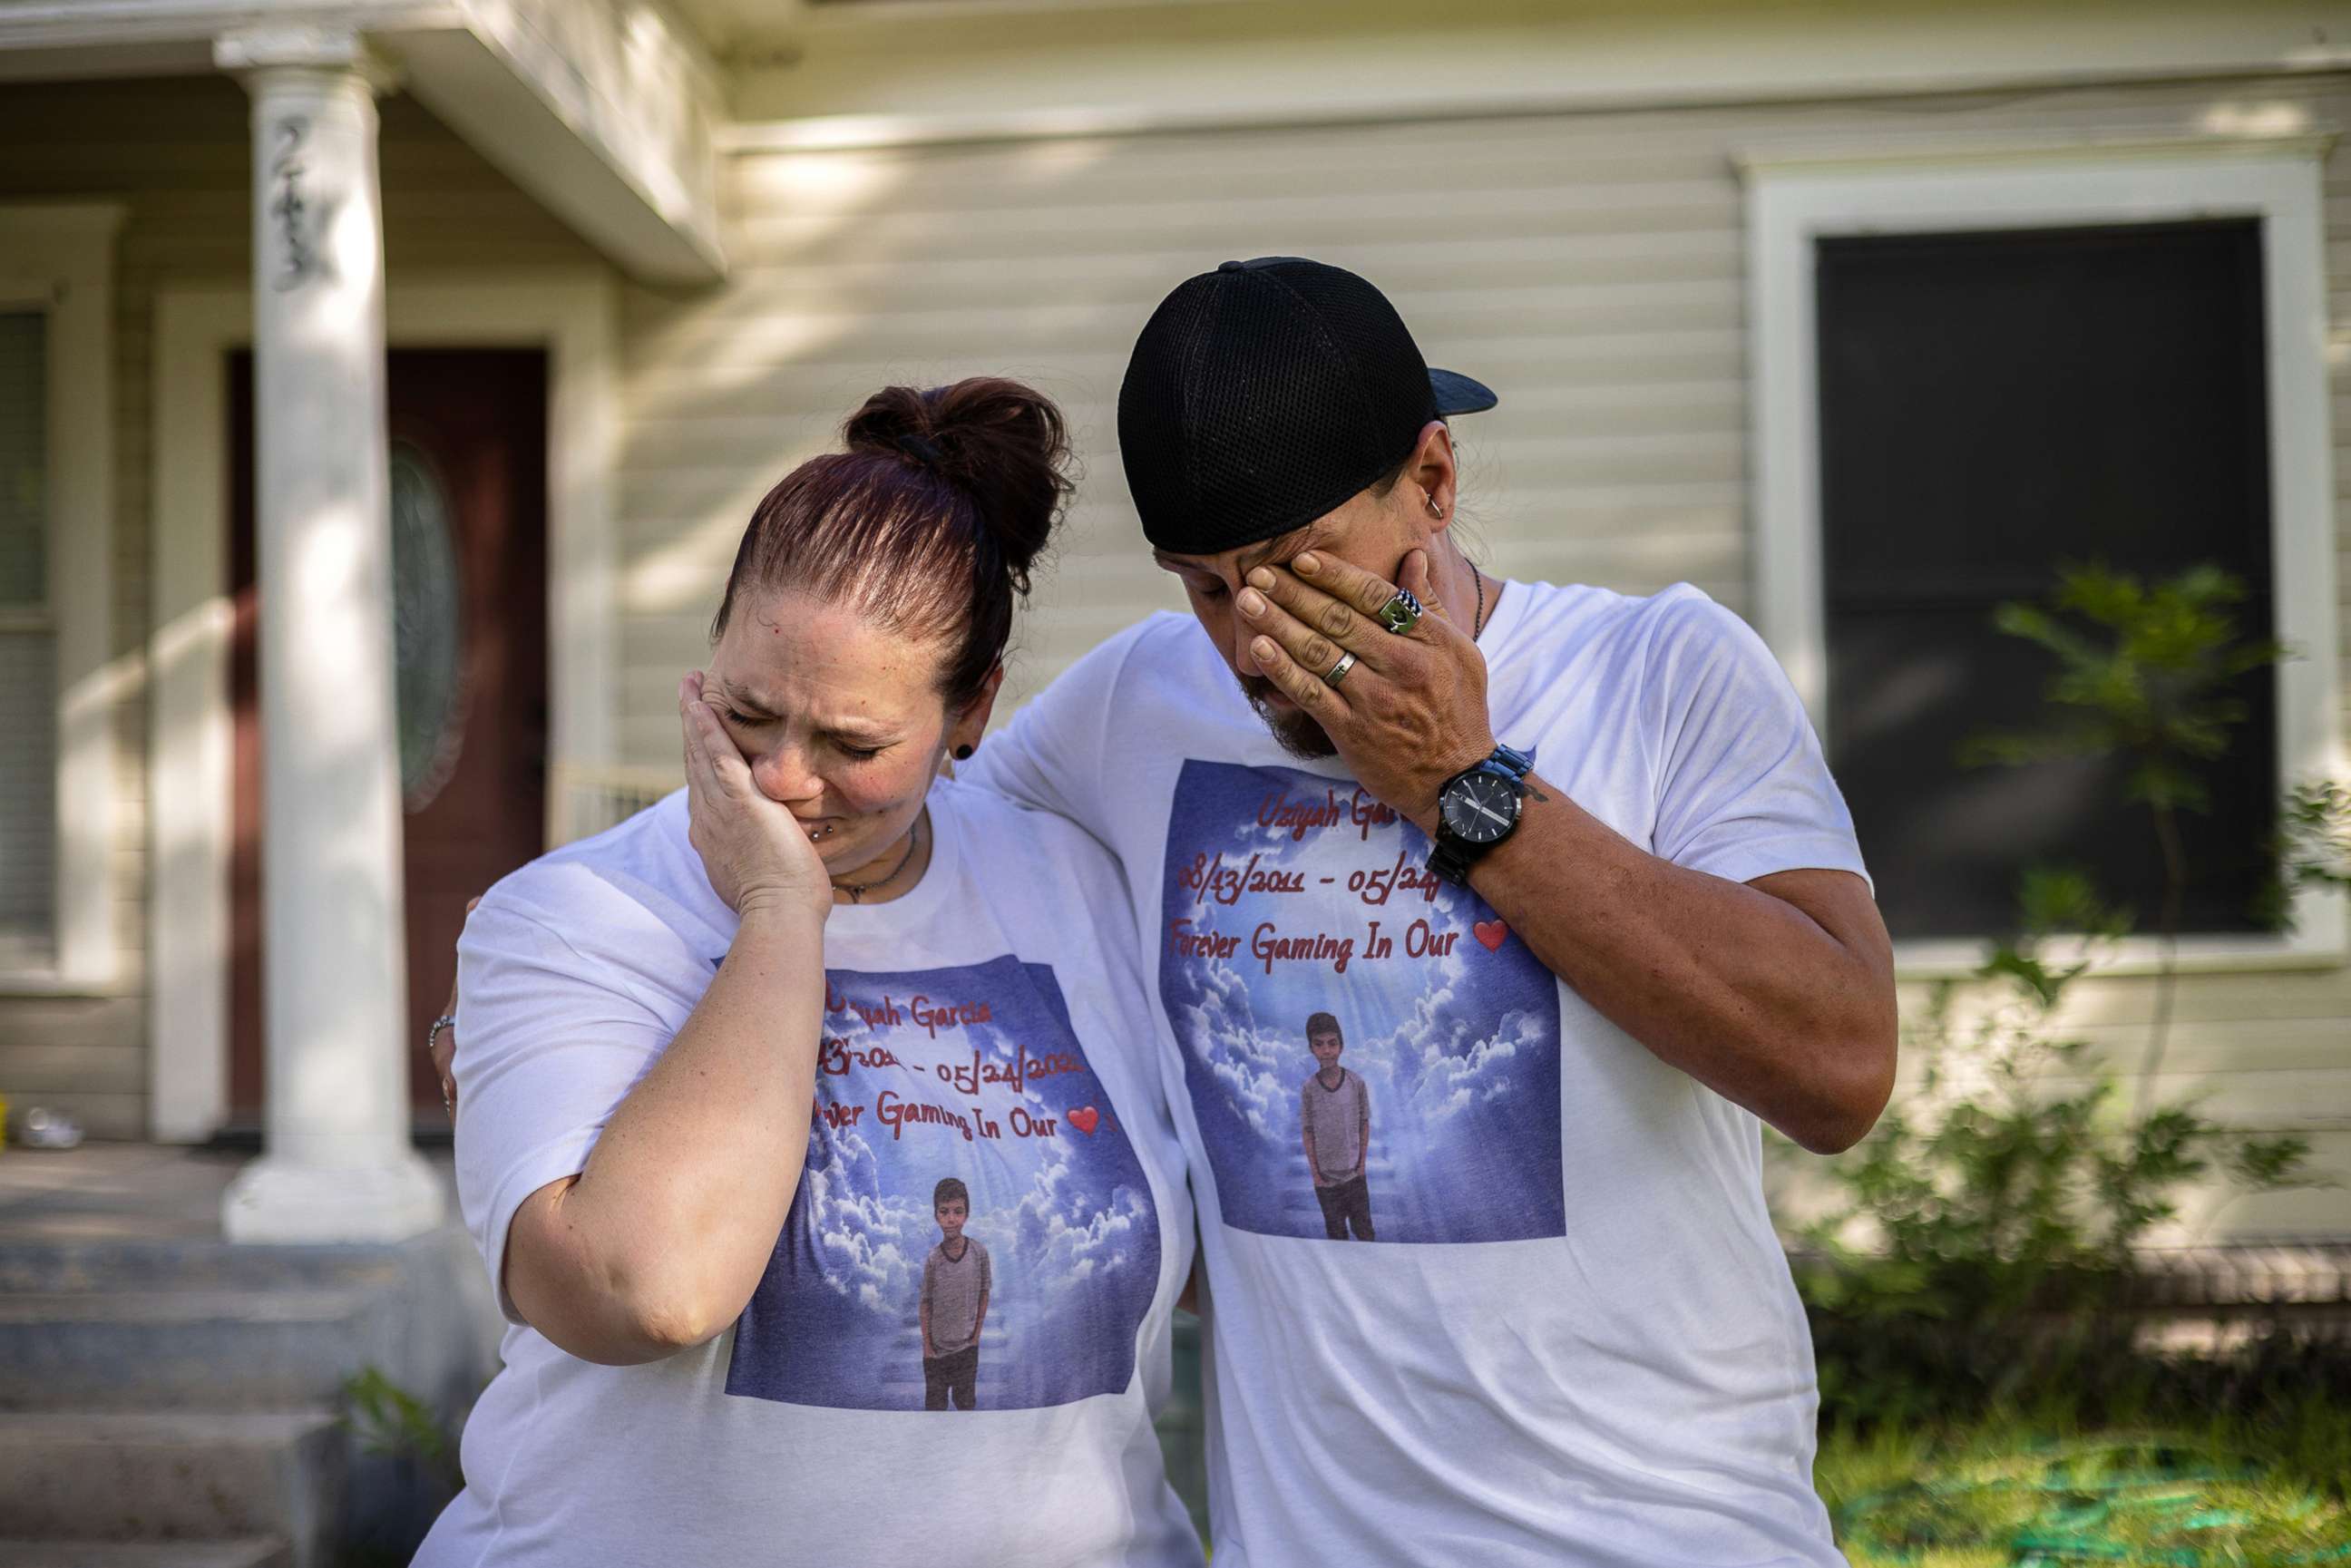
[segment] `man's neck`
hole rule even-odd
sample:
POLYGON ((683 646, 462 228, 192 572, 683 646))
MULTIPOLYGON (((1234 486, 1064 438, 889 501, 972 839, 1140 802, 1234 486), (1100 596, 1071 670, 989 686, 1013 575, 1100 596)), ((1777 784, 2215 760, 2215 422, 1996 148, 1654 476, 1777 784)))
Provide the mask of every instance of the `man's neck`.
POLYGON ((1332 1063, 1321 1069, 1316 1076, 1329 1088, 1334 1088, 1343 1081, 1344 1070, 1338 1063, 1332 1063))
MULTIPOLYGON (((1447 611, 1466 632, 1478 626, 1480 581, 1476 569, 1448 533, 1440 544, 1432 549, 1432 586, 1447 611)), ((1499 593, 1500 581, 1489 579, 1484 586, 1484 620, 1490 621, 1499 593)))
POLYGON ((968 1244, 967 1239, 959 1233, 955 1237, 943 1239, 942 1248, 951 1260, 960 1260, 968 1244))

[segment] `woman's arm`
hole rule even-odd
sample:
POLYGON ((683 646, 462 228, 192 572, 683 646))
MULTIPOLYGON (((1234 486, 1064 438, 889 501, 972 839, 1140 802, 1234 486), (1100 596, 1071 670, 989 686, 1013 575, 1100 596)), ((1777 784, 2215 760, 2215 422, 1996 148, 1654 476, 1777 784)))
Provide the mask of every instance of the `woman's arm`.
POLYGON ((822 936, 831 892, 820 859, 789 810, 758 792, 691 677, 680 689, 693 841, 719 894, 740 914, 740 928, 715 979, 667 1050, 613 1112, 581 1171, 537 1189, 520 1206, 509 1228, 503 1270, 507 1293, 525 1320, 559 1347, 583 1359, 617 1365, 652 1361, 714 1338, 737 1318, 764 1273, 799 1184, 809 1136, 824 993, 822 936))
POLYGON ((711 988, 673 1044, 615 1112, 580 1174, 544 1186, 524 1201, 509 1229, 506 1266, 507 1291, 525 1320, 559 1347, 586 1360, 619 1365, 654 1360, 716 1336, 741 1313, 770 1259, 799 1179, 810 1130, 818 1029, 823 997, 821 921, 795 911, 747 915, 711 988))

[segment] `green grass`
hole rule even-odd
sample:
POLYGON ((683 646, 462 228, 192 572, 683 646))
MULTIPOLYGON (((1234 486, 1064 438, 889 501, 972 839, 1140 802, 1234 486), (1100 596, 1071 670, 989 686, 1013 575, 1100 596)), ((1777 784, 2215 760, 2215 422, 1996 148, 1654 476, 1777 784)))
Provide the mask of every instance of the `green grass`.
POLYGON ((2260 1416, 2210 1421, 2199 1428, 2115 1427, 2084 1432, 2062 1419, 2010 1415, 1962 1427, 1823 1432, 1814 1476, 1854 1568, 2047 1568, 2074 1563, 2146 1564, 2152 1568, 2290 1568, 2339 1562, 2351 1568, 2351 1512, 2343 1490, 2351 1479, 2351 1413, 2314 1396, 2260 1416))

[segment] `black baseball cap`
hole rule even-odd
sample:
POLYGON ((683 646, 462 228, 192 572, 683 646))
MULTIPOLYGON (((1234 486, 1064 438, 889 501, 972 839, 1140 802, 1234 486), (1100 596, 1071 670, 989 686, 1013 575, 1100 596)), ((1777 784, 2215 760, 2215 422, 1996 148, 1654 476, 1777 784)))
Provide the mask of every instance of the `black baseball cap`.
POLYGON ((1263 541, 1308 524, 1391 472, 1406 458, 1431 419, 1492 409, 1499 400, 1487 386, 1452 371, 1430 370, 1395 308, 1375 287, 1353 272, 1304 258, 1275 256, 1225 263, 1180 285, 1158 306, 1137 340, 1120 393, 1117 424, 1124 469, 1145 536, 1156 549, 1177 554, 1208 554, 1263 541))

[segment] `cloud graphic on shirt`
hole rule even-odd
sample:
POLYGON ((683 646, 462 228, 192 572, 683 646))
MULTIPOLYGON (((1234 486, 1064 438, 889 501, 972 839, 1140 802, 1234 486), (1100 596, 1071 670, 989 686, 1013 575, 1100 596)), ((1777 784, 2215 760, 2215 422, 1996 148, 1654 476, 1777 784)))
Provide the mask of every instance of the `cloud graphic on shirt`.
POLYGON ((1061 1294, 1095 1281, 1097 1277, 1137 1264, 1144 1240, 1152 1234, 1148 1197, 1123 1185, 1099 1197, 1075 1182, 1066 1153, 1058 1149, 1016 1211, 1014 1233, 1017 1258, 1034 1279, 1060 1282, 1061 1294))
POLYGON ((1543 1049, 1549 1041, 1546 1021, 1523 1009, 1506 1014, 1491 1030, 1475 1035, 1464 1050, 1432 1053, 1422 1058, 1410 1092, 1415 1109, 1425 1123, 1434 1124, 1511 1091, 1511 1071, 1524 1054, 1543 1049))
POLYGON ((904 1197, 880 1192, 878 1166, 870 1145, 852 1133, 835 1144, 835 1158, 804 1168, 799 1193, 807 1214, 809 1238, 827 1285, 873 1311, 896 1317, 917 1283, 929 1213, 904 1197))
POLYGON ((1186 1005, 1178 1033, 1205 1046, 1207 1066, 1235 1108, 1260 1135, 1284 1136, 1293 1121, 1284 1113, 1288 1092, 1280 1082, 1287 1044, 1280 1035, 1270 1037, 1258 1027, 1246 977, 1221 960, 1208 959, 1192 973, 1199 993, 1197 999, 1186 1005))

